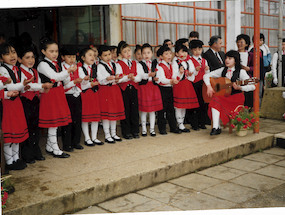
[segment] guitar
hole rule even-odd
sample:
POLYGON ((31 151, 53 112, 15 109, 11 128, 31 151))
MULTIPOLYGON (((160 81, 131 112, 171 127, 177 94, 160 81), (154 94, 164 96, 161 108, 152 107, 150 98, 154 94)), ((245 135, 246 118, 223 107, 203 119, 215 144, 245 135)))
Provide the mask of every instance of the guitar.
MULTIPOLYGON (((215 78, 210 77, 210 83, 215 92, 215 95, 220 96, 229 96, 231 95, 233 83, 235 83, 238 85, 243 86, 251 84, 255 84, 259 82, 259 79, 258 79, 254 77, 246 80, 240 81, 242 80, 238 80, 235 82, 231 82, 231 80, 225 77, 215 78)), ((204 82, 202 89, 202 95, 205 103, 209 103, 210 102, 212 98, 207 95, 207 87, 204 82)))

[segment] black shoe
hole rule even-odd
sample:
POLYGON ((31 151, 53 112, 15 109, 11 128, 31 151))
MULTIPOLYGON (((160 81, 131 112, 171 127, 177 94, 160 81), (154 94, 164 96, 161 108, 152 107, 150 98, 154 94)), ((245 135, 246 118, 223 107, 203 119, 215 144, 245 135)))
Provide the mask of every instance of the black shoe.
POLYGON ((68 154, 63 152, 61 155, 57 155, 53 154, 54 157, 59 158, 68 158, 71 156, 68 154))
POLYGON ((182 132, 185 133, 189 133, 190 131, 190 129, 185 128, 183 129, 178 129, 182 132))
POLYGON ((123 136, 125 139, 133 139, 133 136, 131 134, 128 134, 123 136))
POLYGON ((73 147, 69 146, 70 147, 63 147, 63 151, 72 152, 74 151, 73 147))
POLYGON ((121 142, 122 140, 119 136, 115 135, 116 136, 112 136, 112 139, 118 142, 121 142))
POLYGON ((93 143, 97 145, 103 145, 105 144, 101 141, 97 139, 92 141, 94 142, 93 143))
POLYGON ((139 134, 138 133, 134 133, 133 135, 132 133, 133 138, 138 139, 139 138, 139 134))
POLYGON ((149 134, 153 137, 157 136, 156 135, 156 133, 154 131, 149 134))
POLYGON ((141 136, 146 137, 147 136, 147 132, 143 133, 145 132, 142 132, 141 136))
POLYGON ((46 160, 44 159, 46 158, 41 155, 37 155, 36 157, 35 155, 35 160, 39 161, 46 160))
POLYGON ((219 129, 213 128, 210 133, 210 135, 217 135, 221 134, 221 130, 222 129, 218 128, 219 129))
POLYGON ((199 127, 192 127, 193 130, 198 131, 200 130, 199 127))
POLYGON ((74 146, 74 148, 80 150, 84 149, 84 147, 79 144, 78 144, 74 146))
POLYGON ((199 125, 199 128, 203 129, 207 129, 205 125, 199 125))
POLYGON ((162 135, 167 135, 167 133, 164 129, 163 131, 158 132, 162 135))
POLYGON ((29 159, 24 161, 29 164, 34 164, 35 162, 35 160, 33 159, 29 159))
POLYGON ((177 129, 173 130, 170 130, 171 133, 181 134, 182 133, 181 130, 177 129))
POLYGON ((15 163, 15 161, 10 165, 6 165, 6 168, 9 170, 21 170, 26 168, 27 166, 25 162, 20 159, 18 159, 15 163))
POLYGON ((89 144, 89 142, 88 144, 86 140, 84 143, 86 146, 90 146, 91 147, 95 146, 95 143, 93 142, 89 144))
POLYGON ((115 143, 114 139, 110 138, 106 139, 105 138, 105 142, 111 144, 115 144, 115 143))

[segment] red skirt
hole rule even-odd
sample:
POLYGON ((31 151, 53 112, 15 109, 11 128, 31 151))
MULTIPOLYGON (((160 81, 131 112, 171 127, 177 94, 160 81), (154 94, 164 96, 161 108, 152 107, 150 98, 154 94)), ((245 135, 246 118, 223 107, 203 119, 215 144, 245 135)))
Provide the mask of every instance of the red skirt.
POLYGON ((70 110, 67 102, 63 87, 59 86, 60 87, 55 87, 50 89, 48 93, 45 93, 41 94, 40 102, 39 119, 39 127, 45 128, 54 127, 64 126, 69 124, 71 121, 72 123, 70 110))
POLYGON ((178 108, 189 109, 198 108, 199 106, 199 104, 196 93, 192 84, 189 80, 185 79, 173 86, 173 93, 174 103, 174 107, 178 108))
POLYGON ((139 85, 138 90, 138 99, 139 111, 146 112, 151 112, 158 111, 163 109, 163 105, 162 100, 161 93, 158 86, 153 84, 153 83, 154 82, 150 81, 145 85, 139 85))
POLYGON ((121 120, 125 119, 125 112, 123 100, 122 96, 121 91, 118 85, 107 86, 101 85, 100 84, 99 91, 99 100, 101 112, 101 118, 104 120, 121 120))
POLYGON ((238 93, 236 94, 225 97, 226 96, 213 96, 213 97, 209 104, 208 114, 210 118, 211 119, 212 119, 212 115, 211 108, 213 108, 217 109, 220 113, 220 118, 225 126, 229 121, 229 116, 231 113, 231 112, 235 110, 237 106, 242 105, 244 104, 245 98, 243 93, 238 93))
POLYGON ((98 92, 94 92, 92 89, 88 89, 87 91, 81 93, 82 105, 82 122, 89 122, 100 121, 101 119, 101 114, 99 100, 99 94, 98 92))
POLYGON ((14 99, 16 100, 4 99, 2 100, 3 106, 3 112, 2 127, 4 139, 4 143, 20 143, 26 140, 29 136, 26 120, 22 103, 19 96, 14 99))

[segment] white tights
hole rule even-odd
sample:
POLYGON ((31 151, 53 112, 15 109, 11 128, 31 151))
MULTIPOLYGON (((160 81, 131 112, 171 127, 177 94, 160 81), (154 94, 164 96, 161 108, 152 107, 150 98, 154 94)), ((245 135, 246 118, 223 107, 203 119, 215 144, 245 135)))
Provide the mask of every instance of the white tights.
POLYGON ((10 165, 14 162, 12 161, 17 161, 19 158, 19 143, 5 143, 4 146, 4 155, 6 162, 7 165, 10 165))
POLYGON ((53 152, 53 154, 57 155, 61 155, 63 153, 59 148, 57 140, 57 131, 58 127, 50 127, 52 128, 48 128, 48 135, 47 139, 46 150, 49 152, 53 152))
POLYGON ((118 121, 114 120, 104 120, 102 121, 103 123, 103 128, 105 135, 105 139, 107 139, 111 138, 112 135, 112 137, 116 136, 116 122, 118 121))
POLYGON ((89 130, 89 126, 88 128, 89 123, 87 122, 82 122, 82 129, 85 139, 85 140, 87 143, 88 144, 92 144, 92 142, 92 140, 95 140, 97 139, 98 126, 98 122, 91 122, 91 135, 92 139, 91 141, 91 137, 90 139, 89 130))
POLYGON ((184 128, 185 130, 184 122, 186 111, 186 109, 179 108, 175 108, 175 114, 179 129, 183 130, 184 128))
POLYGON ((146 123, 147 113, 149 113, 150 127, 150 133, 154 132, 155 120, 155 112, 141 112, 141 119, 142 129, 142 133, 146 133, 147 132, 146 123))
POLYGON ((216 129, 220 128, 220 113, 217 109, 211 108, 212 114, 212 115, 213 128, 217 128, 216 129))

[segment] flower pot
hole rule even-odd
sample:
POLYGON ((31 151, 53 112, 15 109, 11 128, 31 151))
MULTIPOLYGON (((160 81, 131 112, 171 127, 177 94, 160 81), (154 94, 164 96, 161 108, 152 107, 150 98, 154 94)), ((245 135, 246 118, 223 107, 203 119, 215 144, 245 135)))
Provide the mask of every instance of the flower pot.
POLYGON ((239 136, 246 136, 248 131, 247 129, 242 128, 238 131, 236 131, 236 135, 239 136))

